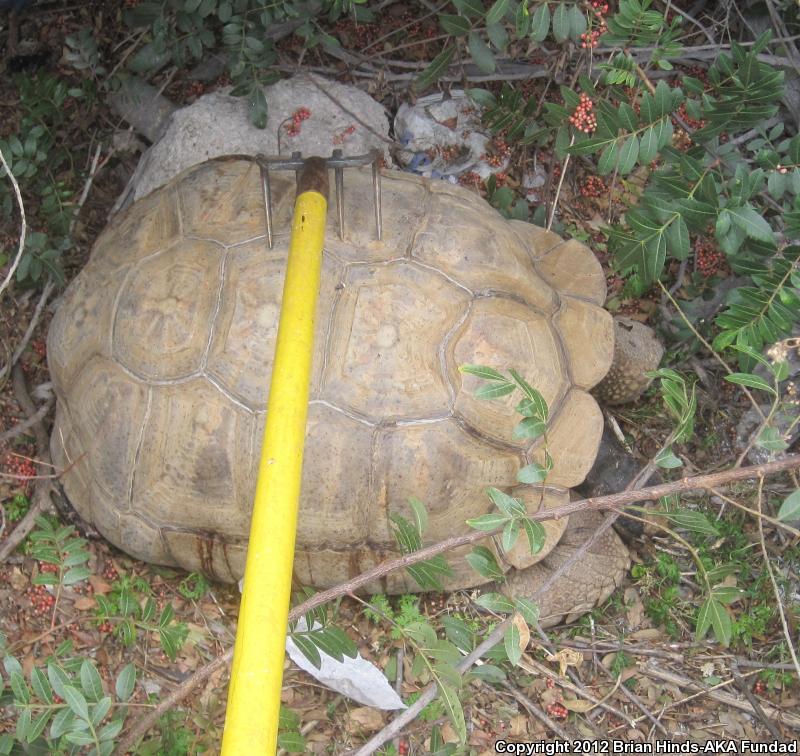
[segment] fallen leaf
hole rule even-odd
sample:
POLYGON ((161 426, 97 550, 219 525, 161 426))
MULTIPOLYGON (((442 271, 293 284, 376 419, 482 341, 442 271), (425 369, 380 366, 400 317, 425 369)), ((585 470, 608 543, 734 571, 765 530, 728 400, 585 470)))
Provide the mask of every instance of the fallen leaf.
POLYGON ((521 651, 524 652, 527 648, 530 641, 530 630, 527 623, 523 617, 519 612, 515 612, 512 619, 512 623, 516 626, 520 634, 519 645, 521 651))
POLYGON ((348 717, 348 729, 352 730, 364 730, 372 732, 378 730, 383 726, 384 720, 383 714, 378 710, 371 707, 358 707, 350 710, 348 717))
POLYGON ((561 702, 567 710, 579 713, 586 713, 597 705, 588 700, 576 699, 565 699, 561 702))
POLYGON ((637 640, 649 640, 658 638, 662 636, 662 632, 657 628, 647 628, 635 632, 628 635, 628 639, 637 640))
POLYGON ((510 735, 514 737, 522 737, 527 735, 528 733, 529 718, 524 715, 516 715, 510 718, 510 735))
POLYGON ((110 584, 97 575, 92 574, 87 578, 95 593, 99 593, 102 595, 109 593, 112 589, 110 584))
POLYGON ((29 582, 28 578, 17 566, 10 571, 9 584, 17 591, 22 591, 28 586, 29 582))
POLYGON ((559 664, 559 673, 561 677, 565 676, 567 669, 571 666, 579 667, 583 663, 584 659, 582 652, 569 648, 560 649, 556 654, 548 654, 548 661, 557 661, 559 664))
POLYGON ((82 596, 74 600, 73 604, 74 608, 80 611, 84 611, 92 609, 96 607, 96 601, 92 597, 86 596, 82 596))

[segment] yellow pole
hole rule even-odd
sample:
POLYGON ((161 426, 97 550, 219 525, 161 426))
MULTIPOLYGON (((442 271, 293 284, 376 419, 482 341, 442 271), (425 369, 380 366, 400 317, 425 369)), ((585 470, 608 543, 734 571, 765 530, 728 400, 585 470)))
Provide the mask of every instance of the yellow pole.
POLYGON ((276 753, 281 689, 303 456, 313 345, 314 325, 319 286, 327 206, 327 171, 323 160, 311 157, 299 179, 265 428, 254 503, 222 745, 222 756, 272 756, 276 753))

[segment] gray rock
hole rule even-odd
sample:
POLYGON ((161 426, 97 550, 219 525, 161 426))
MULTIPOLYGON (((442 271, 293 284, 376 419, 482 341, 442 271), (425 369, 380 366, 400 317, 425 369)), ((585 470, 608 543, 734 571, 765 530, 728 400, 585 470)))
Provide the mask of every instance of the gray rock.
POLYGON ((264 88, 269 111, 266 129, 258 129, 249 121, 247 101, 222 92, 206 94, 191 105, 176 111, 172 116, 162 137, 148 150, 132 180, 130 196, 135 200, 163 185, 183 170, 212 158, 230 154, 288 155, 297 150, 306 155, 329 155, 338 146, 347 154, 362 154, 375 147, 386 151, 389 123, 383 107, 362 90, 313 76, 319 87, 315 85, 310 74, 302 74, 264 88), (290 136, 282 124, 301 107, 309 108, 311 115, 302 125, 298 135, 290 136), (340 144, 336 137, 344 137, 340 144), (354 131, 346 133, 352 125, 354 131))

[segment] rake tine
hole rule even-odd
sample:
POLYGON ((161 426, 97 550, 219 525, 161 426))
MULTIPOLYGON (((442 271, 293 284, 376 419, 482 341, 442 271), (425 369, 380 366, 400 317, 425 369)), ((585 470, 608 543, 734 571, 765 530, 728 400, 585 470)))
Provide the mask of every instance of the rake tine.
MULTIPOLYGON (((334 168, 335 178, 335 187, 337 210, 339 225, 339 234, 340 240, 344 241, 345 231, 344 206, 344 199, 343 194, 344 190, 343 181, 343 168, 337 167, 334 168)), ((332 156, 335 160, 342 157, 343 151, 338 149, 333 151, 332 156)))
POLYGON ((266 165, 262 164, 260 166, 262 185, 262 192, 264 201, 268 246, 270 250, 273 248, 273 224, 271 198, 271 192, 269 176, 269 171, 266 165))
POLYGON ((372 164, 372 173, 374 197, 375 221, 376 229, 376 233, 378 241, 382 241, 382 206, 381 189, 379 167, 379 154, 376 152, 375 159, 372 164))

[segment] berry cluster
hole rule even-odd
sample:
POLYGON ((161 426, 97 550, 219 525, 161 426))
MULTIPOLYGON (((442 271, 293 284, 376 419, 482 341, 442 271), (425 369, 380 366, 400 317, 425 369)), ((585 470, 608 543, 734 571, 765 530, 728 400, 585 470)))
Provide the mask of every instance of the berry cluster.
POLYGON ((757 680, 753 686, 753 692, 759 695, 763 695, 766 691, 766 683, 762 680, 757 680))
POLYGON ((119 575, 117 570, 112 561, 107 561, 102 573, 103 578, 109 581, 114 581, 118 579, 119 575))
POLYGON ((706 125, 706 121, 701 119, 692 119, 687 113, 685 103, 682 103, 677 110, 678 114, 683 121, 694 129, 698 129, 702 128, 706 125))
POLYGON ((580 188, 581 195, 588 198, 591 197, 602 197, 607 191, 607 187, 604 180, 598 176, 594 175, 589 175, 585 179, 580 188))
POLYGON ((113 627, 110 621, 104 620, 98 627, 98 631, 106 633, 110 633, 113 631, 113 627))
POLYGON ((565 706, 561 703, 557 702, 553 702, 547 706, 546 712, 553 718, 556 719, 566 719, 568 716, 568 711, 565 706))
POLYGON ((609 11, 609 4, 603 0, 591 0, 591 8, 596 18, 597 27, 581 34, 581 47, 585 49, 593 49, 598 45, 600 36, 608 31, 608 29, 605 18, 609 11))
POLYGON ((427 152, 429 159, 433 160, 436 158, 438 150, 438 156, 447 164, 454 162, 458 158, 461 153, 461 148, 457 145, 445 145, 438 148, 433 148, 427 152))
POLYGON ((480 175, 473 171, 469 171, 460 175, 458 179, 459 184, 469 187, 479 187, 482 183, 482 179, 480 175))
POLYGON ((185 98, 190 102, 192 102, 205 93, 206 85, 200 81, 190 81, 185 84, 184 93, 185 98))
POLYGON ((301 107, 295 111, 291 117, 285 124, 285 128, 289 136, 297 136, 301 130, 301 124, 311 116, 311 113, 309 109, 305 107, 301 107))
POLYGON ((44 339, 37 339, 32 342, 32 347, 34 351, 39 357, 44 359, 46 356, 46 343, 44 339))
POLYGON ((593 103, 590 97, 583 92, 580 96, 580 101, 573 115, 569 117, 569 122, 579 131, 589 134, 596 128, 597 124, 596 117, 593 112, 593 103))
POLYGON ((331 142, 335 145, 340 145, 344 143, 349 136, 355 133, 356 129, 355 125, 351 124, 338 134, 334 135, 331 142))
POLYGON ((30 460, 10 452, 5 455, 4 465, 9 474, 17 478, 20 482, 23 489, 27 490, 30 479, 36 476, 36 469, 34 463, 30 460))
POLYGON ((724 267, 725 261, 725 257, 710 239, 698 239, 694 246, 695 256, 697 268, 702 275, 707 278, 712 276, 717 273, 724 267))
POLYGON ((49 612, 53 607, 55 603, 55 597, 48 592, 47 587, 43 585, 29 586, 26 592, 33 607, 33 612, 34 616, 41 616, 49 612))

